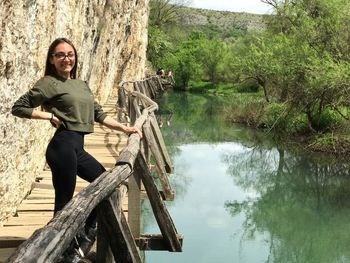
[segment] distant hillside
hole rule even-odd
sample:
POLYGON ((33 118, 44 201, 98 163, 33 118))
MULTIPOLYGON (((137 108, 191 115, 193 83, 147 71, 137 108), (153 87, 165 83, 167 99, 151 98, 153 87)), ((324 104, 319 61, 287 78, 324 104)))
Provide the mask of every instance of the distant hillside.
POLYGON ((198 27, 200 28, 205 27, 214 27, 221 28, 224 30, 228 30, 234 28, 242 31, 261 30, 266 27, 265 19, 269 15, 261 15, 257 14, 243 13, 224 11, 218 11, 212 10, 183 7, 178 10, 178 15, 180 24, 185 27, 195 28, 198 27))

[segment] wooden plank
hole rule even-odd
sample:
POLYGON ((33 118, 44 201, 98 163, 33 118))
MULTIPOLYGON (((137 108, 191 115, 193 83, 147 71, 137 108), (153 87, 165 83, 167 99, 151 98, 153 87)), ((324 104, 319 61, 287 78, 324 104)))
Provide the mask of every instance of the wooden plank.
POLYGON ((1 249, 6 248, 14 248, 18 246, 25 241, 25 238, 18 237, 14 237, 8 236, 10 237, 4 236, 6 237, 2 237, 2 239, 0 241, 0 247, 1 249))
POLYGON ((53 212, 51 211, 21 211, 22 212, 18 212, 18 217, 26 216, 29 217, 44 217, 51 216, 51 217, 53 216, 53 212))
POLYGON ((7 261, 10 256, 15 250, 15 248, 3 248, 1 249, 0 250, 0 263, 2 263, 7 262, 7 261))
POLYGON ((15 237, 19 238, 28 239, 33 233, 37 228, 37 226, 31 226, 25 225, 27 226, 14 226, 2 227, 1 230, 0 238, 1 240, 5 238, 6 237, 15 237))
POLYGON ((17 212, 26 211, 53 211, 54 209, 54 205, 51 203, 47 204, 49 203, 44 204, 40 203, 36 203, 32 204, 23 203, 17 208, 17 212))
MULTIPOLYGON (((36 217, 30 216, 25 216, 25 215, 18 217, 13 217, 11 218, 3 224, 4 227, 11 226, 26 226, 24 225, 30 226, 34 225, 39 226, 45 225, 50 219, 52 219, 53 214, 52 212, 45 216, 34 216, 36 217)), ((1 227, 0 230, 1 232, 1 227)))
POLYGON ((54 202, 55 201, 51 198, 46 198, 48 199, 42 198, 44 199, 36 200, 26 199, 22 201, 22 204, 53 204, 54 202))
POLYGON ((178 234, 174 224, 159 193, 151 175, 148 168, 143 156, 140 153, 137 157, 135 164, 135 169, 139 169, 139 171, 142 171, 141 176, 143 184, 145 188, 150 201, 151 206, 159 227, 166 243, 167 243, 169 252, 170 251, 182 252, 182 245, 178 237, 178 234))

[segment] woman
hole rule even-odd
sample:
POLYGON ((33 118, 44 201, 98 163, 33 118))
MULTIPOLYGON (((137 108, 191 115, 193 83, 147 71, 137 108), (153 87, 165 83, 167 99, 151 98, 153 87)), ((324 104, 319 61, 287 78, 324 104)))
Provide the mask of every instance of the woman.
MULTIPOLYGON (((31 90, 26 93, 17 100, 12 108, 12 114, 19 117, 32 119, 45 120, 49 120, 54 126, 58 128, 53 137, 48 145, 46 153, 46 160, 51 169, 53 185, 55 190, 55 202, 54 213, 56 213, 64 207, 71 199, 74 192, 76 181, 76 174, 90 183, 106 170, 100 163, 83 149, 85 134, 93 132, 94 120, 112 129, 122 131, 127 134, 137 133, 142 137, 141 131, 135 127, 126 127, 104 113, 100 105, 94 102, 94 97, 87 84, 83 81, 76 78, 78 59, 77 53, 73 44, 67 38, 58 38, 50 45, 47 56, 45 72, 45 76, 38 81, 31 90), (41 105, 44 111, 34 109, 41 105)), ((85 230, 89 234, 96 225, 96 213, 93 211, 86 221, 85 230)))

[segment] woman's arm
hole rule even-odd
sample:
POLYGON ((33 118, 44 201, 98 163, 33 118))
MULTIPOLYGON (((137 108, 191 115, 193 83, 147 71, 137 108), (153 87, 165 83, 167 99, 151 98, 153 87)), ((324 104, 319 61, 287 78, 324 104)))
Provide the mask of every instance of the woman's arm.
POLYGON ((63 122, 59 119, 52 113, 39 110, 33 110, 31 117, 31 119, 45 120, 49 120, 49 121, 54 123, 56 127, 59 127, 62 123, 63 122))
POLYGON ((142 139, 142 132, 136 127, 128 127, 118 122, 111 117, 110 116, 106 116, 103 121, 102 124, 109 128, 114 130, 118 130, 128 134, 137 133, 142 139))

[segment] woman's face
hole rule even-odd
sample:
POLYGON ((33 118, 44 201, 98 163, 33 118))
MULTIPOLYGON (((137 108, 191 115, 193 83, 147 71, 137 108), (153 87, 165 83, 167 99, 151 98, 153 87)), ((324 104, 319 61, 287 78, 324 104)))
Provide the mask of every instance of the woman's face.
POLYGON ((70 73, 73 68, 75 65, 75 53, 73 47, 67 43, 64 42, 57 45, 51 58, 50 61, 55 67, 58 74, 59 75, 65 78, 70 78, 70 73))

